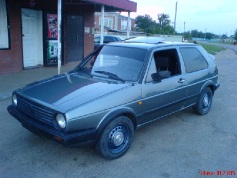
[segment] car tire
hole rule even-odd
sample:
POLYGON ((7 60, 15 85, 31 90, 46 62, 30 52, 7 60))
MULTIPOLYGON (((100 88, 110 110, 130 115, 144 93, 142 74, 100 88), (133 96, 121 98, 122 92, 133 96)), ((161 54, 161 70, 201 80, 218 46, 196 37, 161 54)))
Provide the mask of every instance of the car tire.
POLYGON ((126 153, 130 146, 133 139, 134 133, 134 126, 132 122, 128 117, 124 116, 119 116, 108 124, 103 131, 96 145, 97 150, 101 155, 107 159, 115 159, 120 157, 126 153))
POLYGON ((205 88, 201 93, 195 106, 194 105, 194 110, 197 114, 202 115, 204 115, 208 113, 210 109, 212 104, 213 94, 212 90, 208 87, 209 88, 205 88))

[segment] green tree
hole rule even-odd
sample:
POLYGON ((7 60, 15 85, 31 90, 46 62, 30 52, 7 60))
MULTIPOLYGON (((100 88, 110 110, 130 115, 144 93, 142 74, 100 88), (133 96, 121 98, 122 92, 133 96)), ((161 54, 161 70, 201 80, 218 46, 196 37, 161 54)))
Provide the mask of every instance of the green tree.
POLYGON ((185 31, 182 35, 185 41, 186 40, 192 40, 192 37, 190 31, 186 32, 185 31))
POLYGON ((237 28, 234 35, 234 38, 237 42, 237 28))
POLYGON ((198 37, 199 33, 198 30, 191 30, 191 36, 195 38, 199 38, 199 35, 198 37))
POLYGON ((198 33, 198 38, 205 38, 205 33, 204 33, 200 31, 198 33))
POLYGON ((135 18, 135 21, 137 26, 137 30, 140 31, 145 32, 149 34, 168 34, 166 35, 174 34, 174 28, 170 25, 170 21, 169 16, 170 15, 162 13, 164 14, 158 14, 158 23, 152 19, 149 15, 142 16, 140 15, 135 18))
POLYGON ((168 14, 161 13, 163 14, 158 14, 158 32, 161 34, 172 34, 174 33, 174 29, 170 24, 171 20, 168 18, 170 18, 168 14))
POLYGON ((222 36, 221 34, 221 39, 223 39, 223 40, 228 38, 229 37, 225 34, 223 34, 222 36))
POLYGON ((147 15, 143 16, 140 15, 135 18, 135 22, 137 26, 139 32, 140 31, 148 33, 154 33, 156 27, 156 23, 150 16, 146 14, 147 15))
POLYGON ((203 38, 210 39, 219 38, 219 36, 212 33, 208 32, 203 33, 203 32, 196 30, 191 30, 191 36, 194 38, 203 38))
POLYGON ((212 39, 214 34, 210 33, 211 32, 207 32, 205 36, 206 36, 206 39, 212 39))

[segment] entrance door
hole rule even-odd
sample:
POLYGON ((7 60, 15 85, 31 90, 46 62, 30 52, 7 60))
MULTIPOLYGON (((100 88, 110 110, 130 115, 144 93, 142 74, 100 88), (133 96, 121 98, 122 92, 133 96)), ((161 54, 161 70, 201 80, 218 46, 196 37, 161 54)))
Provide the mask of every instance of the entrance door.
POLYGON ((65 32, 65 54, 66 60, 67 62, 76 61, 82 60, 84 56, 84 32, 83 17, 78 15, 71 15, 69 13, 66 17, 65 32))
POLYGON ((24 68, 31 67, 35 67, 41 65, 43 65, 43 39, 42 18, 42 11, 33 10, 27 9, 22 9, 22 31, 23 51, 23 64, 24 68))

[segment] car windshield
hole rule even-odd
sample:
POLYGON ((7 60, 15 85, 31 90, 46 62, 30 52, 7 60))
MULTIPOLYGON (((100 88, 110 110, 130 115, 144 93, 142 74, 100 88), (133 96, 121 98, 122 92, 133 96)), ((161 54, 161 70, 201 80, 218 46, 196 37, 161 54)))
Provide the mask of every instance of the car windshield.
POLYGON ((83 66, 80 67, 80 69, 85 71, 92 76, 97 76, 109 78, 122 81, 137 81, 144 63, 145 57, 147 53, 147 50, 143 49, 125 47, 115 46, 103 46, 102 48, 92 54, 88 59, 86 63, 83 63, 83 66))

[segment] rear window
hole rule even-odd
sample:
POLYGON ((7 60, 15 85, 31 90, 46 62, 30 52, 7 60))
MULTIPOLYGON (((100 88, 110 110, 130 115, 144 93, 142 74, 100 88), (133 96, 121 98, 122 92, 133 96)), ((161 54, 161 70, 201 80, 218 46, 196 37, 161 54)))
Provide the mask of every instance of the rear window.
POLYGON ((182 57, 183 58, 187 74, 188 73, 189 73, 200 70, 205 69, 208 67, 207 61, 206 60, 197 48, 191 47, 187 48, 181 48, 179 49, 181 53, 182 57))

